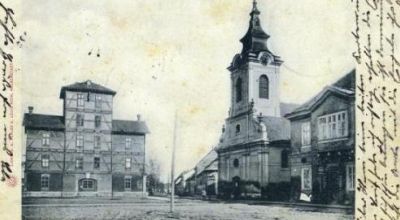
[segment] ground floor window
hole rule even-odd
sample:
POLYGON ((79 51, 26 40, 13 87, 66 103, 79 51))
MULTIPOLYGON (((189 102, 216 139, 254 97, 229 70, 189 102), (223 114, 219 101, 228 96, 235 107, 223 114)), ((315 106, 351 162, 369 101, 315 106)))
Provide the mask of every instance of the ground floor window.
POLYGON ((303 169, 302 167, 301 178, 301 186, 302 190, 311 190, 312 188, 312 178, 311 167, 304 167, 303 169))
POLYGON ((355 186, 354 187, 355 183, 355 169, 354 165, 350 164, 352 165, 347 165, 346 168, 346 189, 349 191, 353 191, 355 186))
POLYGON ((132 177, 130 176, 126 176, 124 179, 124 185, 125 191, 131 191, 132 185, 131 187, 132 177))
POLYGON ((81 179, 79 182, 79 187, 80 191, 96 191, 97 183, 97 181, 93 179, 81 179))
POLYGON ((48 174, 42 174, 41 177, 41 190, 47 190, 49 189, 49 185, 50 175, 48 174))

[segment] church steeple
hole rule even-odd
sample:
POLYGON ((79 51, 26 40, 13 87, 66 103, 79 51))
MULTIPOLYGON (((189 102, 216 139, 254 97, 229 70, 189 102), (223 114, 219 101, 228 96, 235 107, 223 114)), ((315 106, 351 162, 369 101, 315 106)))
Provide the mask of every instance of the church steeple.
POLYGON ((239 41, 241 41, 243 45, 242 54, 245 54, 250 52, 257 53, 263 51, 269 51, 267 47, 267 40, 270 36, 263 30, 260 23, 261 23, 259 18, 260 12, 257 7, 257 3, 256 0, 253 1, 253 6, 252 10, 250 14, 251 19, 250 17, 249 27, 247 32, 244 37, 239 41))

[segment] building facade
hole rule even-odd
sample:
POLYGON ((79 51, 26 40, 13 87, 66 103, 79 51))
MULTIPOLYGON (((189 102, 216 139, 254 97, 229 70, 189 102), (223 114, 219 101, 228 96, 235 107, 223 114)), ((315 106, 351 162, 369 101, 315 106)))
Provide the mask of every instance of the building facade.
POLYGON ((318 203, 354 204, 355 174, 354 162, 355 148, 355 96, 355 71, 352 71, 333 84, 324 88, 323 90, 310 100, 286 116, 291 122, 291 155, 290 162, 291 166, 292 198, 297 201, 302 198, 306 198, 310 201, 318 203))
POLYGON ((195 176, 194 178, 196 187, 195 188, 195 194, 202 195, 213 196, 217 195, 218 191, 218 153, 214 150, 212 150, 204 156, 196 165, 194 169, 195 171, 195 176))
POLYGON ((90 81, 86 81, 62 87, 60 97, 63 101, 63 116, 39 114, 33 113, 33 107, 29 107, 29 112, 24 115, 24 123, 26 138, 25 187, 24 196, 107 196, 134 195, 143 190, 143 181, 145 181, 145 137, 149 132, 146 123, 140 119, 139 114, 137 120, 113 120, 113 99, 117 92, 90 81))
POLYGON ((262 29, 259 17, 260 13, 257 7, 257 3, 254 1, 251 13, 248 31, 241 40, 243 47, 241 53, 235 55, 229 68, 231 81, 231 105, 228 118, 226 119, 219 145, 217 148, 218 158, 219 194, 226 197, 253 195, 258 196, 263 195, 271 199, 275 197, 283 198, 282 195, 276 195, 277 189, 289 185, 290 177, 290 171, 288 160, 290 145, 290 125, 288 120, 282 116, 296 106, 281 103, 279 93, 280 67, 283 62, 280 57, 273 54, 267 47, 267 41, 270 36, 262 29))

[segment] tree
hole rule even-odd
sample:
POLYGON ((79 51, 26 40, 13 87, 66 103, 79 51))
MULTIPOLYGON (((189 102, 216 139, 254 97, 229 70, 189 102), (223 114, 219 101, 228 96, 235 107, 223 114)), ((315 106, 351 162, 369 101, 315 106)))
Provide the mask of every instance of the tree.
POLYGON ((146 165, 147 181, 146 185, 150 196, 157 192, 162 192, 164 188, 164 184, 160 182, 160 167, 159 163, 155 160, 154 159, 150 159, 146 165))

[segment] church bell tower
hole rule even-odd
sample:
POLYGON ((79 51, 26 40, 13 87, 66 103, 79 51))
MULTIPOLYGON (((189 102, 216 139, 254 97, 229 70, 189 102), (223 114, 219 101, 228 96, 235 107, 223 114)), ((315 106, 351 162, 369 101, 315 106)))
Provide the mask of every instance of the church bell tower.
POLYGON ((252 10, 250 14, 250 18, 249 27, 244 37, 240 40, 243 46, 241 53, 235 55, 231 64, 228 69, 231 73, 231 102, 230 117, 234 117, 243 113, 248 112, 250 108, 257 116, 264 116, 281 117, 280 109, 279 88, 279 73, 280 67, 283 62, 280 57, 273 54, 267 47, 267 41, 270 36, 265 32, 261 26, 260 17, 260 12, 257 7, 257 2, 254 0, 252 10))

